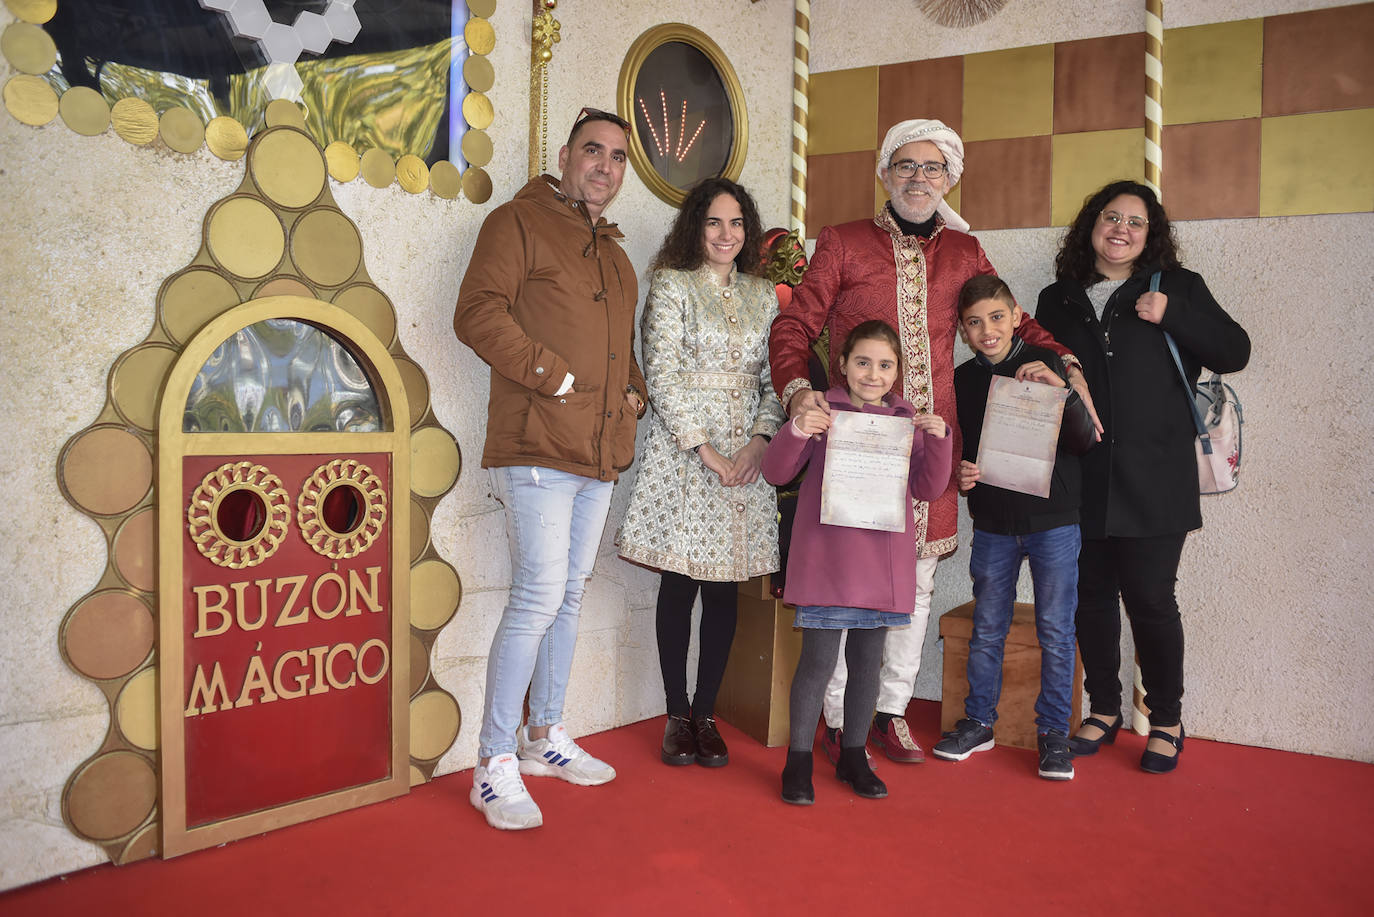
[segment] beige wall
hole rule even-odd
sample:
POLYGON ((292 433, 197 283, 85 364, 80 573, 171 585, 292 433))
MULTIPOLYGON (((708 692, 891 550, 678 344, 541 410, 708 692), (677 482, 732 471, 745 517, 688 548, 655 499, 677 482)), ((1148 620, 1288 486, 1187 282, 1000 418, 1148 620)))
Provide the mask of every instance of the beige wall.
MULTIPOLYGON (((1374 347, 1353 318, 1370 297, 1374 217, 1364 215, 1228 221, 1180 226, 1186 257, 1254 336, 1255 358, 1238 380, 1247 408, 1247 471, 1239 492, 1205 502, 1206 529, 1191 539, 1180 586, 1190 644, 1186 706, 1190 731, 1230 740, 1374 761, 1371 611, 1366 580, 1374 525, 1360 510, 1370 494, 1359 460, 1374 447, 1371 413, 1360 406, 1372 387, 1355 379, 1374 347)), ((57 654, 56 628, 66 610, 96 582, 106 551, 94 523, 65 504, 54 483, 55 459, 65 439, 95 418, 111 362, 147 332, 159 283, 194 255, 205 210, 239 183, 242 164, 130 146, 114 135, 80 138, 58 123, 34 130, 0 112, 0 334, 0 373, 10 393, 0 444, 11 496, 0 522, 0 562, 11 572, 0 593, 0 890, 103 861, 103 853, 68 833, 60 818, 60 791, 73 768, 95 750, 110 724, 96 687, 69 672, 57 654)), ((463 608, 435 646, 434 672, 462 705, 464 726, 440 773, 473 765, 487 650, 509 579, 503 520, 480 467, 487 369, 451 335, 451 308, 482 216, 524 183, 529 7, 519 0, 502 0, 496 15, 494 200, 482 207, 354 183, 331 188, 341 207, 360 226, 369 273, 396 303, 403 344, 430 376, 435 414, 457 436, 468 466, 432 520, 437 544, 464 580, 463 608)), ((786 222, 791 94, 792 6, 782 0, 666 0, 654 4, 564 3, 551 80, 551 139, 556 147, 581 104, 613 107, 620 60, 636 36, 655 23, 674 20, 696 24, 720 43, 743 82, 751 121, 749 155, 743 176, 768 223, 786 222)), ((966 32, 928 27, 912 3, 896 19, 887 0, 815 0, 812 60, 817 71, 1138 30, 1140 4, 1017 0, 991 21, 966 32)), ((621 486, 587 598, 567 714, 574 733, 600 730, 663 712, 651 618, 655 578, 616 559, 610 540, 629 494, 621 486)), ((1055 230, 984 233, 990 256, 1024 299, 1047 282, 1055 230)), ((628 233, 627 250, 641 273, 674 212, 631 178, 608 214, 628 233)), ((1276 13, 1328 4, 1175 2, 1165 8, 1169 27, 1276 13)), ((966 551, 939 565, 937 612, 967 600, 966 551)), ((939 655, 932 639, 918 694, 933 698, 939 691, 939 655)))

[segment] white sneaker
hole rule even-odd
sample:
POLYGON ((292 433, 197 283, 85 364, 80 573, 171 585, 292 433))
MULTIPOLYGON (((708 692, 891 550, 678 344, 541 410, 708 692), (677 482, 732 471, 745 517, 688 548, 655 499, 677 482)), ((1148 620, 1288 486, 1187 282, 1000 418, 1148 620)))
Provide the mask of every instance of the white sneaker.
POLYGON ((591 786, 607 783, 617 776, 614 768, 583 750, 569 735, 564 725, 560 723, 550 728, 547 738, 532 740, 528 738, 528 726, 523 727, 517 732, 518 742, 519 771, 526 775, 557 777, 576 785, 591 786))
POLYGON ((542 823, 542 813, 524 786, 516 756, 507 752, 491 758, 487 767, 477 766, 474 771, 470 801, 473 806, 483 813, 489 825, 496 829, 517 830, 539 827, 542 823))

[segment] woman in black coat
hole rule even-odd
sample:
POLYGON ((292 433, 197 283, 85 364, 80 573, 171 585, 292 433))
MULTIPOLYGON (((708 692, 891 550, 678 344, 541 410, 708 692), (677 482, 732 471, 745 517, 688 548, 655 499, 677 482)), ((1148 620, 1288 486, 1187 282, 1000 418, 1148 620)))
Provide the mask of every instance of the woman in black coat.
POLYGON ((1082 550, 1080 556, 1077 631, 1092 712, 1070 742, 1076 755, 1089 755, 1113 741, 1121 724, 1120 603, 1124 602, 1139 658, 1152 731, 1140 767, 1155 774, 1174 770, 1182 747, 1183 629, 1175 594, 1177 571, 1187 533, 1201 527, 1194 424, 1187 402, 1202 365, 1216 372, 1235 372, 1246 366, 1251 348, 1248 335, 1216 302, 1200 276, 1181 267, 1168 218, 1151 188, 1134 182, 1117 180, 1090 197, 1069 228, 1056 259, 1056 281, 1040 293, 1035 319, 1080 359, 1103 430, 1101 442, 1082 459, 1082 550), (1163 331, 1175 338, 1189 383, 1185 388, 1174 365, 1163 331), (1162 272, 1158 293, 1149 290, 1154 272, 1162 272))

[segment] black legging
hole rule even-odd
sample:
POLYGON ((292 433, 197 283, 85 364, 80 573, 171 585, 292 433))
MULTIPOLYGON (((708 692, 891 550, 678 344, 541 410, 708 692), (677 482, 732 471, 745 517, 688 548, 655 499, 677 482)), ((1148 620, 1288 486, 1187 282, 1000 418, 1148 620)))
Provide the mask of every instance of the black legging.
POLYGON ((700 581, 678 573, 662 571, 657 603, 656 625, 659 656, 668 714, 680 716, 704 716, 713 714, 718 690, 723 677, 736 628, 738 597, 738 583, 700 581), (700 621, 696 694, 690 703, 687 696, 686 663, 690 639, 691 611, 699 589, 702 597, 702 612, 700 621))
POLYGON ((1120 711, 1122 688, 1120 681, 1120 607, 1124 604, 1138 654, 1150 724, 1155 727, 1174 726, 1181 722, 1181 700, 1183 693, 1184 634, 1174 590, 1185 533, 1152 537, 1083 539, 1079 562, 1079 605, 1076 618, 1077 635, 1092 713, 1110 717, 1120 711))

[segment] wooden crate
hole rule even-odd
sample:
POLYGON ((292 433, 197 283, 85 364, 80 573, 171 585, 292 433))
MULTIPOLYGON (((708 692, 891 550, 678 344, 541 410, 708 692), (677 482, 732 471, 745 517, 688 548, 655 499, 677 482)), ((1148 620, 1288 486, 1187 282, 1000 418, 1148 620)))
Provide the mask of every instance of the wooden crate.
POLYGON ((738 622, 729 660, 716 703, 716 711, 720 718, 769 747, 786 746, 789 736, 789 699, 791 682, 801 650, 801 632, 793 628, 794 607, 772 597, 770 576, 754 578, 740 585, 738 622))
MULTIPOLYGON (((1040 651, 1036 634, 1034 604, 1016 602, 1004 652, 1002 689, 998 706, 998 718, 994 727, 996 744, 1035 750, 1037 744, 1034 705, 1040 689, 1040 651)), ((941 729, 948 732, 964 714, 964 702, 968 689, 966 670, 968 658, 968 643, 971 635, 974 603, 968 602, 951 610, 941 617, 939 627, 944 643, 941 729)), ((1075 729, 1082 717, 1082 658, 1076 653, 1069 729, 1075 729)))

